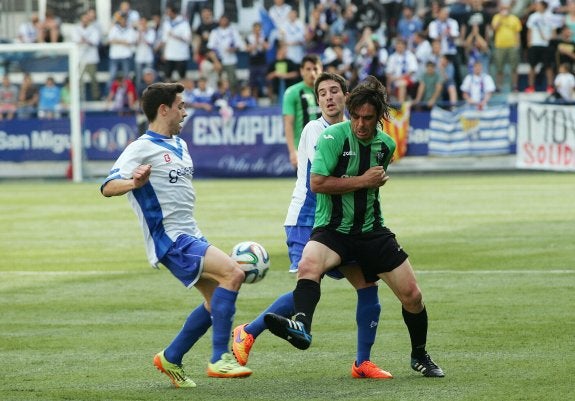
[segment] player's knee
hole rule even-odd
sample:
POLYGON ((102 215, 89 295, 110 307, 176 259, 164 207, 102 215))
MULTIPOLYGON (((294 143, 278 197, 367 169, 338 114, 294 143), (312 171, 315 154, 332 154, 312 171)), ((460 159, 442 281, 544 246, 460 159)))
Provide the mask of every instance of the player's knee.
POLYGON ((223 275, 221 284, 223 284, 227 287, 234 290, 239 290, 245 278, 245 274, 242 270, 237 263, 233 262, 223 275))
POLYGON ((308 258, 302 258, 298 265, 298 278, 315 279, 315 278, 319 279, 319 278, 323 272, 322 270, 322 266, 318 263, 312 259, 308 258))
POLYGON ((416 284, 407 291, 401 295, 401 302, 405 308, 409 311, 419 311, 423 306, 423 299, 422 294, 420 290, 416 284))

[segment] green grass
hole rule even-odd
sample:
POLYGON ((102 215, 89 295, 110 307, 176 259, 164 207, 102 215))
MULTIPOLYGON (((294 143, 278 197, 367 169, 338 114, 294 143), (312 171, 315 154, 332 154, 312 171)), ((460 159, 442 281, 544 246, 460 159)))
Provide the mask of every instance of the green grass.
MULTIPOLYGON (((563 400, 572 398, 572 363, 575 356, 575 245, 575 176, 568 174, 546 173, 511 174, 394 175, 382 190, 385 220, 410 255, 431 316, 427 349, 448 375, 443 379, 425 379, 409 368, 409 342, 399 303, 383 284, 380 290, 382 316, 372 359, 395 375, 392 381, 352 380, 349 370, 355 356, 355 293, 345 281, 324 280, 322 297, 314 322, 314 343, 308 351, 300 351, 266 332, 257 340, 249 364, 255 372, 251 378, 229 380, 208 378, 204 373, 210 353, 209 335, 201 339, 183 361, 199 387, 177 391, 151 364, 153 355, 170 342, 190 310, 201 301, 198 291, 187 290, 164 269, 156 271, 147 266, 140 229, 125 197, 106 199, 99 194, 97 182, 78 184, 64 182, 10 181, 0 182, 0 355, 3 365, 0 375, 0 400, 366 400, 563 400)), ((269 180, 199 180, 195 185, 198 193, 197 216, 204 234, 219 247, 228 251, 238 241, 251 239, 263 243, 271 254, 272 270, 263 282, 243 287, 237 303, 236 323, 250 321, 278 295, 294 288, 295 278, 288 274, 283 222, 293 186, 293 179, 269 180)))

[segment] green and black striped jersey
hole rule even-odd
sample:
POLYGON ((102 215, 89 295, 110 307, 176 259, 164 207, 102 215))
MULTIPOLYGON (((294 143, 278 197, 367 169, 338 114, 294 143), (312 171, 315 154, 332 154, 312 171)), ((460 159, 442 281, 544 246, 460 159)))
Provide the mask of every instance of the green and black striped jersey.
MULTIPOLYGON (((369 143, 358 140, 351 130, 351 121, 346 121, 328 127, 318 139, 316 152, 311 169, 311 173, 327 176, 342 177, 360 176, 371 167, 379 165, 387 169, 396 147, 394 140, 388 135, 379 129, 376 135, 369 143)), ((317 194, 317 201, 314 227, 323 227, 347 234, 358 234, 372 231, 378 228, 383 227, 384 223, 379 196, 379 188, 368 188, 340 195, 317 194)))

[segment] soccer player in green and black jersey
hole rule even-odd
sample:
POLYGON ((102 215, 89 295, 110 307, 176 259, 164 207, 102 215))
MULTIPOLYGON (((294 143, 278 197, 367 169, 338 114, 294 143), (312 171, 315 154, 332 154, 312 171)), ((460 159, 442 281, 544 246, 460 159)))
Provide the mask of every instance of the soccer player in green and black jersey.
POLYGON ((362 270, 367 282, 382 279, 396 295, 402 304, 402 314, 411 338, 411 367, 428 377, 444 377, 444 372, 433 361, 426 350, 428 320, 425 305, 407 254, 398 243, 393 232, 385 226, 380 203, 379 191, 389 178, 386 171, 396 146, 392 138, 378 128, 380 119, 389 117, 389 107, 384 86, 374 76, 370 76, 351 91, 346 103, 351 120, 330 126, 323 133, 317 143, 317 148, 311 168, 310 182, 312 191, 317 194, 317 202, 314 228, 310 238, 303 251, 298 270, 298 280, 293 295, 296 314, 290 319, 271 313, 265 315, 265 322, 270 331, 300 349, 307 349, 311 344, 312 337, 310 333, 314 311, 320 298, 320 282, 323 274, 338 265, 356 262, 362 270))
POLYGON ((282 111, 286 143, 288 150, 290 162, 294 168, 297 168, 297 151, 302 130, 307 123, 320 117, 321 115, 321 109, 317 103, 314 91, 314 83, 316 79, 322 71, 322 66, 320 58, 314 54, 308 54, 301 60, 299 72, 303 80, 287 88, 282 101, 282 111))

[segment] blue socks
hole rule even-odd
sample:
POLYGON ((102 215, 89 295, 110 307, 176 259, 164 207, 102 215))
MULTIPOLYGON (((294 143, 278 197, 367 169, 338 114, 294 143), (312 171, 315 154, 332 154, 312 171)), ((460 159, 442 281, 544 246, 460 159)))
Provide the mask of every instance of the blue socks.
POLYGON ((378 296, 378 286, 372 286, 357 290, 358 300, 356 311, 356 320, 358 329, 357 338, 358 343, 356 360, 358 366, 363 362, 370 359, 370 355, 371 349, 375 341, 381 308, 378 296))
POLYGON ((164 351, 164 356, 169 362, 181 365, 184 354, 188 352, 197 341, 209 328, 212 324, 210 313, 206 309, 203 302, 187 317, 181 330, 168 347, 164 351))
POLYGON ((225 289, 221 287, 217 287, 212 296, 211 305, 213 332, 212 341, 212 357, 210 362, 214 363, 221 359, 222 354, 229 352, 229 347, 230 335, 232 328, 233 319, 235 312, 235 304, 238 294, 238 292, 225 289))
POLYGON ((244 330, 256 338, 260 334, 267 329, 264 320, 265 314, 272 313, 289 318, 295 313, 295 310, 293 300, 293 292, 288 292, 278 298, 264 311, 244 328, 244 330))

